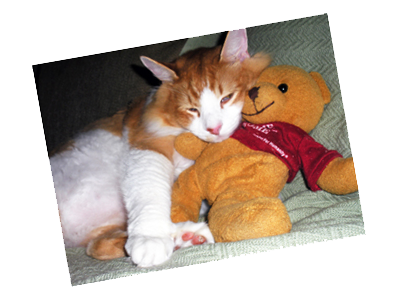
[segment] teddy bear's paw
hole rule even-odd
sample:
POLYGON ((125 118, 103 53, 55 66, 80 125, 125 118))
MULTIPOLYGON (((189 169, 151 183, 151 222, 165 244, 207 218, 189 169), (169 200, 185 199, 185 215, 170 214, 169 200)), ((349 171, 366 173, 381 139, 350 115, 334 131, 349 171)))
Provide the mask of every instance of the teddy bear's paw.
POLYGON ((164 237, 137 236, 136 236, 136 237, 129 238, 125 246, 125 248, 131 259, 133 263, 140 267, 149 267, 161 264, 170 258, 173 252, 174 242, 170 236, 164 237))
POLYGON ((186 221, 188 222, 175 223, 176 228, 175 232, 173 236, 175 245, 174 250, 177 250, 181 248, 189 247, 195 245, 199 245, 209 243, 214 243, 214 239, 212 234, 206 222, 202 222, 196 223, 190 221, 186 221))

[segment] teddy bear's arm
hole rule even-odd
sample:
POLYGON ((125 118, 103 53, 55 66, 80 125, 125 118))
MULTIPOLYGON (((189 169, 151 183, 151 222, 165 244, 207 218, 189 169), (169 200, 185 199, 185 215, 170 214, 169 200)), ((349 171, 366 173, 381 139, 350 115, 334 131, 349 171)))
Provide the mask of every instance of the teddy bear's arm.
POLYGON ((336 158, 330 162, 322 173, 317 182, 318 186, 322 189, 328 192, 339 195, 346 194, 354 192, 358 190, 354 165, 352 157, 344 159, 345 158, 336 158))
POLYGON ((183 156, 192 160, 196 160, 200 155, 201 153, 208 144, 208 143, 201 140, 191 133, 183 133, 178 136, 175 140, 175 148, 177 152, 183 156))
POLYGON ((180 174, 178 178, 174 184, 172 188, 171 205, 171 219, 174 223, 190 221, 197 222, 199 217, 199 214, 202 202, 201 192, 197 180, 196 170, 194 166, 191 166, 180 174))

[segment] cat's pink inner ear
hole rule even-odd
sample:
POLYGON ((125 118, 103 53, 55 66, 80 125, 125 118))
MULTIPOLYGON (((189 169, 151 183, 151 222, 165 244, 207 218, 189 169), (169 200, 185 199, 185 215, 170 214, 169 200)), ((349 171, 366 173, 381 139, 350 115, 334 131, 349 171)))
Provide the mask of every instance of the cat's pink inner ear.
POLYGON ((221 61, 232 62, 239 61, 241 62, 246 59, 250 57, 248 50, 248 43, 246 29, 240 29, 238 30, 230 31, 228 34, 221 52, 221 61))
POLYGON ((156 77, 161 81, 164 82, 171 82, 177 79, 178 77, 174 71, 156 61, 144 56, 141 56, 140 58, 142 62, 153 74, 156 77))

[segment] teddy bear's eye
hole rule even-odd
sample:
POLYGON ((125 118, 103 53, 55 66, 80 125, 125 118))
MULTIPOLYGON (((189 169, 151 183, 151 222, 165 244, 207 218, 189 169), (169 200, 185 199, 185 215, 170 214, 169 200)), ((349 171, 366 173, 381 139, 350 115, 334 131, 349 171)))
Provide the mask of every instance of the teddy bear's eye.
POLYGON ((283 83, 284 84, 280 84, 278 87, 278 88, 282 93, 286 93, 288 90, 288 85, 283 83))

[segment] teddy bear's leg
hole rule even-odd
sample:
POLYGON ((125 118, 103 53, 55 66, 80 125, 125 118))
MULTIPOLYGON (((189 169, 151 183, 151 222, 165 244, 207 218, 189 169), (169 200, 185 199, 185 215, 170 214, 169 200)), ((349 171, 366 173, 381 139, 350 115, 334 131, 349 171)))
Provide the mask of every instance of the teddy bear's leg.
POLYGON ((244 191, 237 191, 239 192, 225 193, 223 201, 217 201, 212 207, 208 215, 210 229, 214 237, 216 242, 227 242, 264 237, 282 234, 290 232, 291 228, 291 222, 285 206, 279 198, 258 197, 247 200, 254 195, 254 191, 250 192, 248 196, 244 191))
POLYGON ((353 158, 336 158, 329 163, 319 178, 317 182, 318 186, 324 190, 331 193, 336 194, 346 194, 354 192, 358 190, 358 188, 355 171, 353 160, 353 158))
POLYGON ((205 243, 214 243, 214 239, 208 226, 205 222, 199 222, 197 223, 202 202, 201 192, 198 184, 194 165, 180 174, 172 189, 171 220, 174 222, 175 230, 173 235, 175 246, 174 250, 187 247, 194 245, 199 245, 205 243))
POLYGON ((198 221, 202 200, 201 194, 199 186, 197 182, 197 178, 194 165, 184 171, 180 175, 174 184, 172 189, 171 206, 171 219, 174 223, 190 221, 194 222, 198 221))

